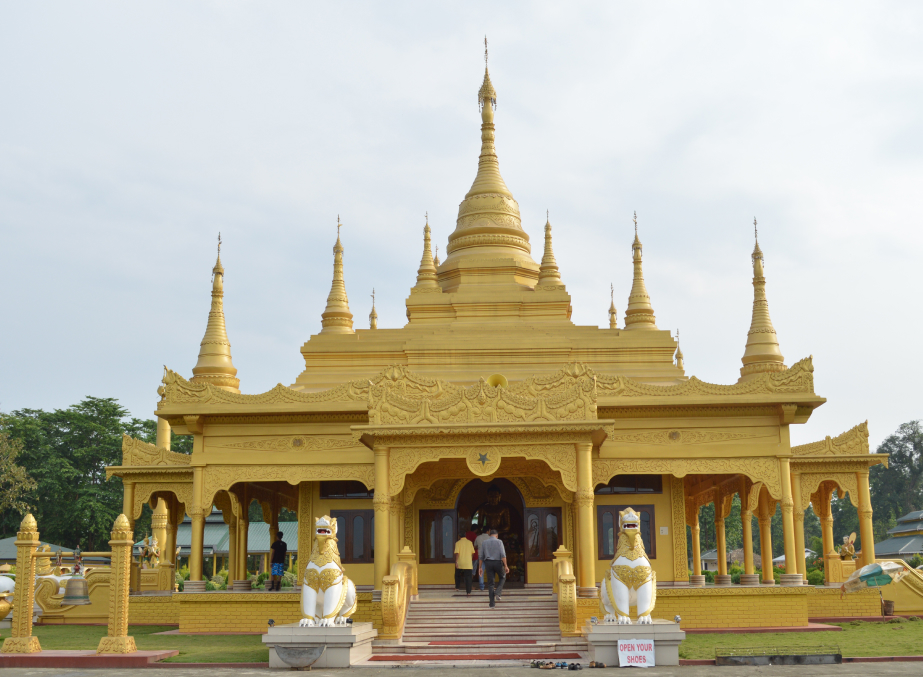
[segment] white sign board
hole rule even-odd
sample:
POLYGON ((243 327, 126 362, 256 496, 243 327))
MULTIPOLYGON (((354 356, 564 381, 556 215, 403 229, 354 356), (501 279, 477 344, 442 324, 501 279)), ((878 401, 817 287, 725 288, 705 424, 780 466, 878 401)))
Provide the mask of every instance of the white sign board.
POLYGON ((654 654, 654 641, 651 639, 618 639, 619 667, 652 667, 655 665, 654 654))

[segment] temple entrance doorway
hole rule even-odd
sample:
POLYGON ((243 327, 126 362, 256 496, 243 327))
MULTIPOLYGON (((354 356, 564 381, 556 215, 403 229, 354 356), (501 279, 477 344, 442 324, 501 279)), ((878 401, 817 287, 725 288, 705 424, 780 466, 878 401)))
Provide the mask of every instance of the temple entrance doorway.
POLYGON ((506 588, 523 588, 526 581, 526 570, 524 540, 524 500, 516 486, 508 480, 499 478, 488 482, 478 479, 471 480, 459 494, 456 505, 459 527, 466 530, 471 529, 478 532, 485 526, 498 531, 507 553, 507 561, 510 571, 507 577, 506 588))

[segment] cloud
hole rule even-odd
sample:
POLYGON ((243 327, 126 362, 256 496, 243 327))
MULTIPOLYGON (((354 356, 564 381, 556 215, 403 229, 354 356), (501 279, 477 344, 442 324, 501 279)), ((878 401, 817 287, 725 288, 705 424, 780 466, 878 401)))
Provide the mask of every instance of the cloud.
POLYGON ((521 206, 526 229, 539 256, 545 209, 550 209, 558 262, 573 299, 575 323, 606 326, 610 281, 623 313, 631 280, 631 212, 639 211, 647 283, 661 328, 681 328, 687 371, 712 382, 735 382, 749 324, 752 217, 759 217, 772 316, 788 363, 813 353, 818 392, 831 400, 805 425, 792 429, 796 444, 840 432, 868 417, 874 444, 904 421, 921 416, 914 386, 923 374, 916 352, 921 329, 915 256, 923 241, 919 221, 923 152, 919 105, 923 87, 922 9, 915 3, 488 3, 449 5, 409 3, 84 3, 5 4, 0 13, 0 92, 0 280, 5 330, 0 335, 0 407, 64 407, 89 394, 117 397, 139 416, 151 416, 162 364, 189 373, 205 326, 216 234, 223 232, 228 329, 244 390, 255 393, 294 379, 304 366, 298 348, 319 326, 329 284, 337 213, 343 218, 347 289, 358 326, 364 323, 375 286, 381 327, 404 325, 404 300, 415 278, 425 211, 442 250, 475 171, 479 140, 476 94, 482 77, 482 35, 489 32, 492 80, 498 91, 497 144, 503 175, 521 206))

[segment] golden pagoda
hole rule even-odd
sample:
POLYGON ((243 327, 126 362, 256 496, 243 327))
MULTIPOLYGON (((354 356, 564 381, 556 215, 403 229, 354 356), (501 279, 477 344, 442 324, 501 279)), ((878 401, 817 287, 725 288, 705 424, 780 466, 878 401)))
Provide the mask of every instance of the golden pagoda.
POLYGON ((208 327, 191 379, 167 368, 156 409, 162 435, 155 446, 127 439, 123 464, 107 470, 125 482, 125 514, 136 520, 144 503, 163 499, 173 534, 184 513, 192 519, 192 543, 186 596, 178 597, 181 630, 206 629, 204 591, 202 548, 205 517, 217 506, 232 534, 231 580, 246 579, 248 507, 256 500, 275 531, 282 506, 298 514, 297 561, 307 563, 315 516, 337 516, 342 563, 359 588, 360 615, 375 620, 383 637, 401 637, 403 596, 416 586, 452 583, 454 564, 451 546, 460 530, 481 527, 497 518, 499 507, 488 508, 488 490, 501 492, 503 534, 511 570, 507 585, 551 585, 558 594, 562 634, 579 634, 583 621, 598 612, 597 586, 612 560, 620 510, 631 505, 642 516, 641 535, 658 581, 658 613, 685 617, 684 628, 756 624, 743 610, 756 609, 775 625, 804 625, 815 601, 836 616, 836 596, 805 585, 803 514, 810 504, 822 520, 825 555, 834 551, 830 495, 846 496, 859 507, 863 563, 875 561, 868 482, 869 468, 887 457, 869 454, 867 426, 861 425, 839 437, 837 445, 791 447, 789 426, 805 424, 825 399, 815 393, 811 357, 785 366, 769 315, 762 250, 757 242, 752 255, 754 304, 738 383, 718 386, 686 375, 677 337, 658 327, 642 269, 642 246, 635 214, 631 257, 634 275, 621 329, 612 293, 608 327, 578 326, 571 321, 572 303, 553 253, 551 217, 545 215, 543 256, 537 264, 514 195, 501 175, 496 142, 496 91, 486 67, 478 96, 482 146, 473 183, 461 201, 443 261, 434 258, 431 226, 426 218, 419 269, 407 271, 406 325, 381 327, 373 305, 369 329, 355 328, 348 302, 343 243, 338 229, 331 286, 320 330, 300 347, 305 369, 290 383, 260 394, 241 394, 231 360, 222 307, 225 270, 216 263, 208 327), (744 530, 744 576, 733 586, 721 552, 715 586, 704 586, 698 536, 700 507, 714 502, 719 549, 724 550, 724 528, 734 494, 740 497, 744 530), (771 552, 770 518, 781 503, 787 572, 775 586, 770 569, 760 579, 754 568, 751 520, 756 516, 761 546, 771 552), (191 458, 169 452, 169 430, 195 439, 191 458), (414 584, 403 587, 408 563, 412 563, 414 584), (693 550, 687 553, 687 526, 693 550))

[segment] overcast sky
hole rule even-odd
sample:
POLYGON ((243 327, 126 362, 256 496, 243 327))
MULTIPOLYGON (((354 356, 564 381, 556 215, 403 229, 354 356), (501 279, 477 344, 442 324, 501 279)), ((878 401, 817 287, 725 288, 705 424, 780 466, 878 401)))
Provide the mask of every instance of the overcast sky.
POLYGON ((118 398, 136 417, 152 417, 163 364, 190 376, 206 322, 216 235, 222 231, 228 333, 244 393, 292 383, 303 367, 299 346, 318 330, 330 283, 337 214, 342 217, 346 283, 357 327, 367 326, 371 288, 376 287, 380 328, 404 326, 406 298, 419 262, 425 211, 442 250, 476 170, 480 121, 475 97, 483 76, 483 36, 489 34, 491 78, 498 92, 497 144, 502 174, 518 202, 538 260, 546 208, 551 211, 555 251, 578 324, 608 326, 609 283, 622 319, 631 283, 632 211, 637 209, 647 284, 660 328, 680 329, 687 373, 717 384, 736 382, 751 315, 753 216, 759 219, 771 314, 788 365, 814 354, 816 391, 829 399, 805 426, 792 426, 794 444, 837 434, 868 418, 874 446, 903 422, 923 416, 920 278, 923 146, 923 4, 912 2, 598 2, 594 3, 42 2, 1 1, 0 12, 0 410, 65 407, 88 395, 118 398))

